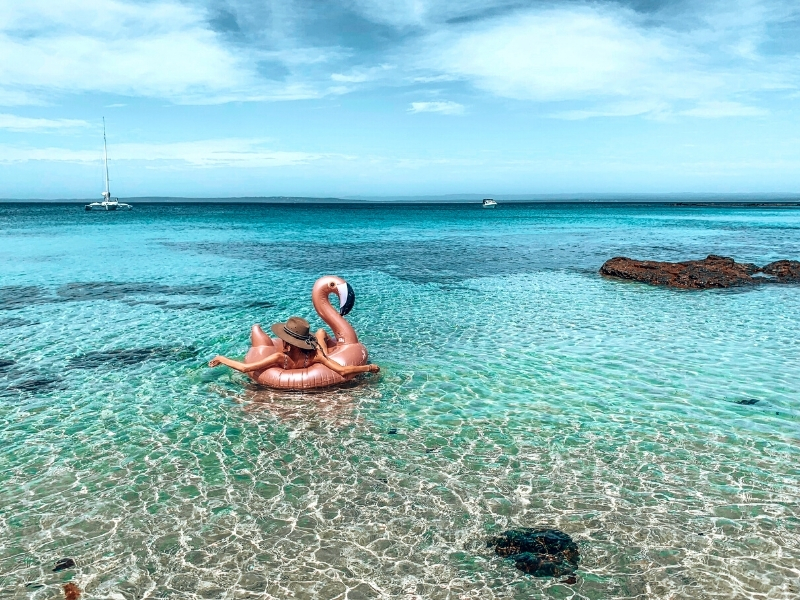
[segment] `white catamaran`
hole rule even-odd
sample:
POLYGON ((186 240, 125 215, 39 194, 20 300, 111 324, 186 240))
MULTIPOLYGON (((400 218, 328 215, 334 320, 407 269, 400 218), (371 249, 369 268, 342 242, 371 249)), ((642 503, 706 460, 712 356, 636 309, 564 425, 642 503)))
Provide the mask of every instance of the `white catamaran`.
POLYGON ((131 210, 132 206, 128 204, 119 202, 117 198, 112 198, 110 193, 108 169, 107 148, 105 126, 105 121, 103 117, 104 156, 105 180, 105 190, 102 194, 103 198, 102 202, 95 202, 85 205, 85 211, 98 210, 112 211, 121 210, 131 210))

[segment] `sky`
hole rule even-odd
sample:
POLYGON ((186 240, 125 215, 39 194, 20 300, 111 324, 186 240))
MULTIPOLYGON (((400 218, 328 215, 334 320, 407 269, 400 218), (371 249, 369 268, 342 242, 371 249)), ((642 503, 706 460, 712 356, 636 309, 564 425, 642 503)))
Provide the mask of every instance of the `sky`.
POLYGON ((103 190, 102 152, 103 116, 106 122, 112 195, 122 197, 161 196, 206 197, 271 196, 405 196, 471 193, 490 195, 695 192, 706 193, 800 192, 800 4, 794 0, 630 0, 585 2, 566 0, 195 0, 0 0, 0 198, 98 198, 103 190))

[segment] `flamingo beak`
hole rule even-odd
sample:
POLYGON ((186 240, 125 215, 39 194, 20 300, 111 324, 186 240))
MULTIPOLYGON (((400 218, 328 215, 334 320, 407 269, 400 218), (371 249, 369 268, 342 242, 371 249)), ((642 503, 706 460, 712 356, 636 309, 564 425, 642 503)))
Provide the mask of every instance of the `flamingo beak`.
POLYGON ((340 305, 340 315, 343 316, 347 315, 353 308, 355 301, 355 293, 349 283, 341 283, 337 287, 340 305))

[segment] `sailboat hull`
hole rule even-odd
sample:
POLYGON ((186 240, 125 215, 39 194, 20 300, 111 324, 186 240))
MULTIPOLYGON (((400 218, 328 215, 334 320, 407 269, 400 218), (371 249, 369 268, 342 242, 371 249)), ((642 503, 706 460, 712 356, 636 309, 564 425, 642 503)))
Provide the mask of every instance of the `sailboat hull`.
POLYGON ((97 202, 85 205, 85 211, 114 211, 121 210, 119 211, 131 210, 132 206, 128 204, 115 202, 97 202))

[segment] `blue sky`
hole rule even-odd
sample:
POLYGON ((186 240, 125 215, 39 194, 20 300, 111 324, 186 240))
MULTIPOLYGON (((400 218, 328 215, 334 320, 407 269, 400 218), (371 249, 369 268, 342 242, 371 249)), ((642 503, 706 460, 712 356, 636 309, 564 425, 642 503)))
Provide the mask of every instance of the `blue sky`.
POLYGON ((388 196, 475 193, 491 195, 518 194, 646 192, 800 192, 800 3, 776 0, 681 1, 633 0, 614 2, 467 0, 456 2, 428 0, 215 0, 188 2, 173 0, 29 0, 0 2, 0 198, 90 198, 102 192, 102 115, 107 118, 112 194, 122 196, 388 196))

